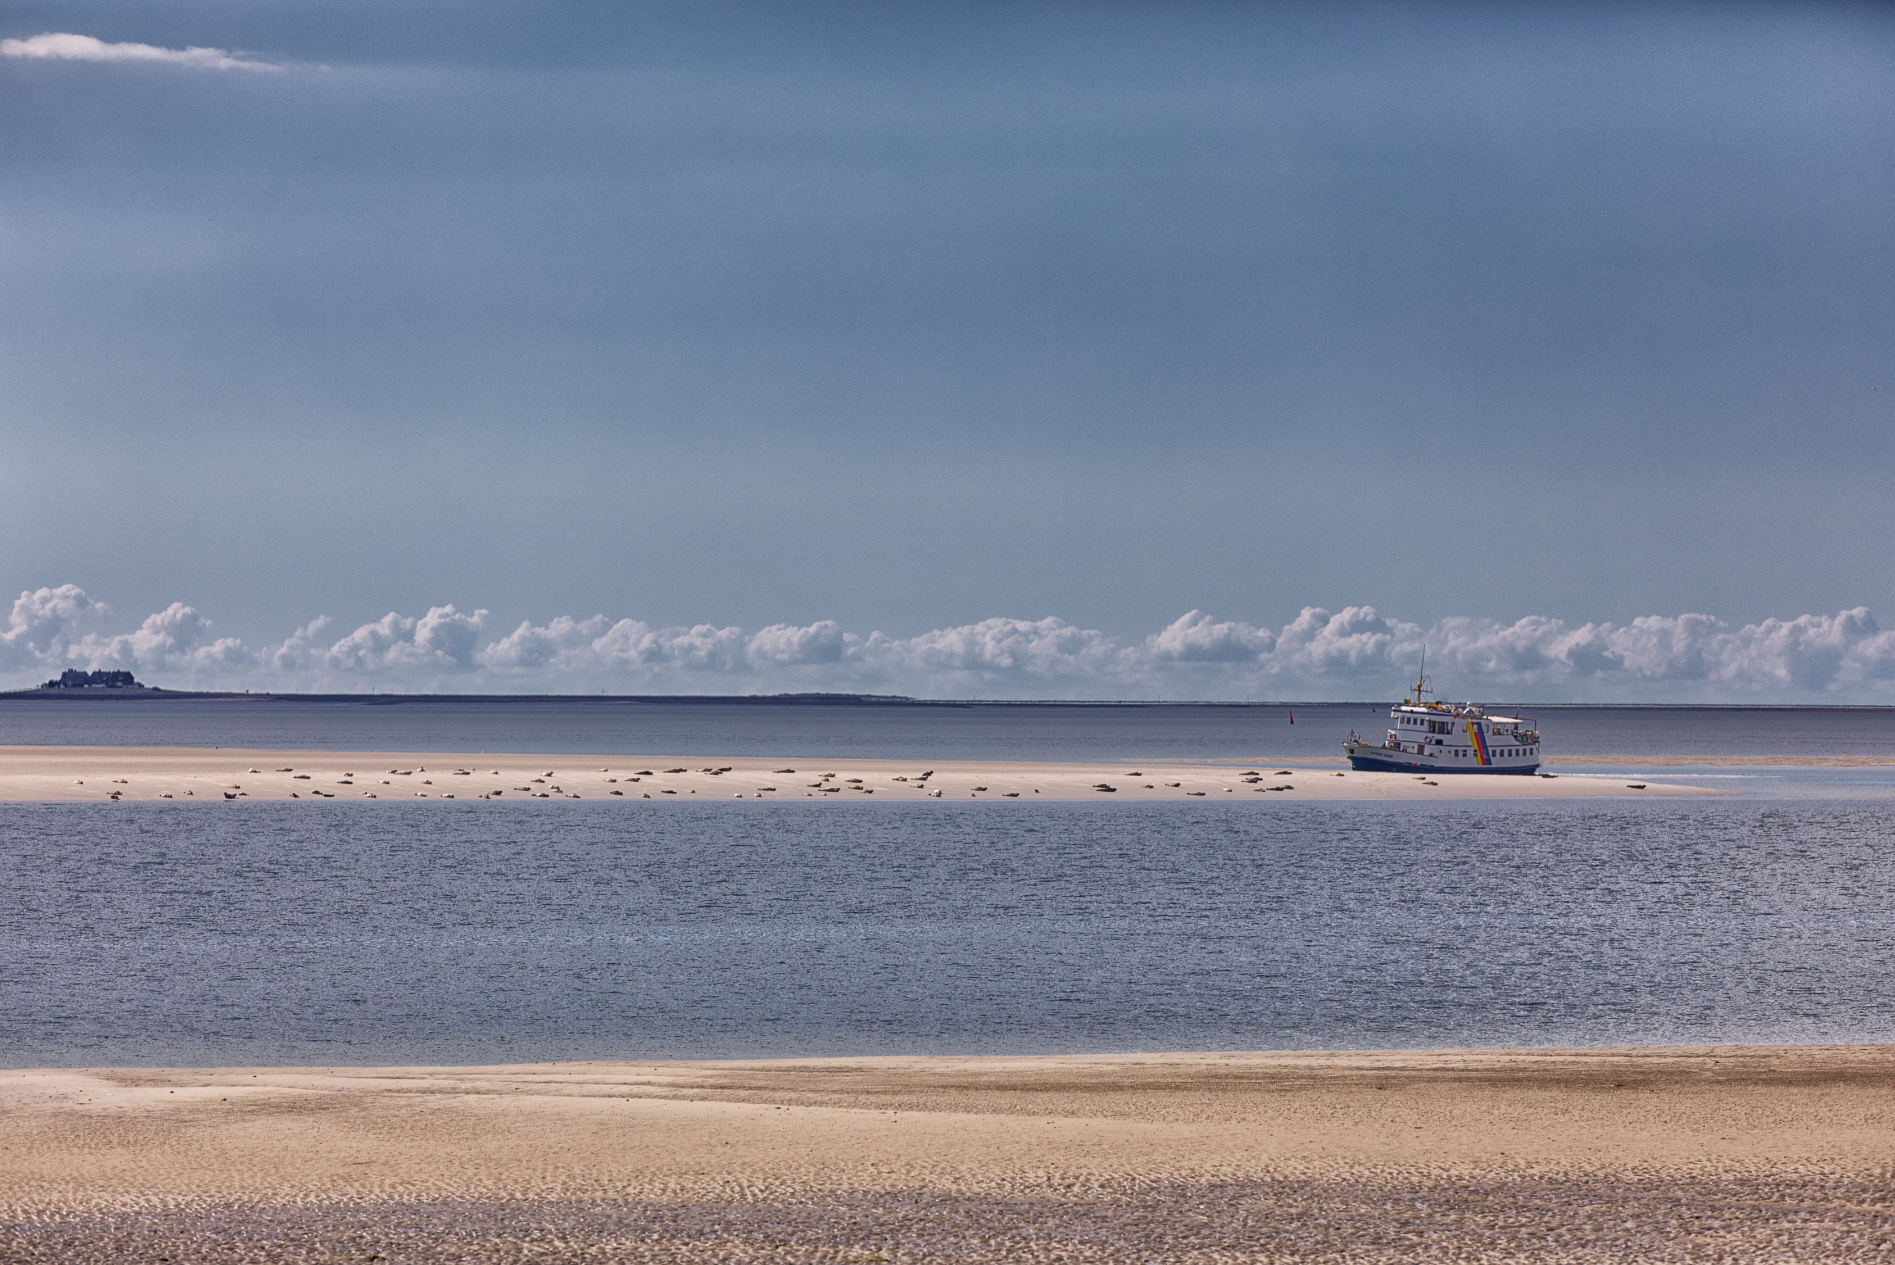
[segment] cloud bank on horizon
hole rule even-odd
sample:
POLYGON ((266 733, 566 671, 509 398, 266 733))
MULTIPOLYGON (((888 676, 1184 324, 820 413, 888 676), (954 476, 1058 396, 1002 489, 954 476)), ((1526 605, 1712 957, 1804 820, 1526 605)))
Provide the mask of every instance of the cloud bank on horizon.
POLYGON ((1432 677, 1454 697, 1529 696, 1535 702, 1895 702, 1895 630, 1883 631, 1867 607, 1732 627, 1708 615, 1646 616, 1621 624, 1528 617, 1509 623, 1473 617, 1447 617, 1428 627, 1382 616, 1372 606, 1308 607, 1279 630, 1190 611, 1140 641, 1125 641, 1057 619, 992 618, 906 637, 848 632, 832 620, 807 625, 654 627, 638 619, 562 616, 495 635, 485 610, 438 606, 415 618, 394 612, 338 636, 327 618, 314 619, 279 642, 254 647, 214 633, 211 621, 180 601, 146 617, 132 632, 99 632, 111 611, 74 584, 22 592, 0 637, 0 677, 19 689, 67 667, 133 670, 149 683, 174 688, 330 691, 751 694, 813 691, 885 693, 942 698, 1137 699, 1358 699, 1390 696, 1402 687, 1426 646, 1432 677))

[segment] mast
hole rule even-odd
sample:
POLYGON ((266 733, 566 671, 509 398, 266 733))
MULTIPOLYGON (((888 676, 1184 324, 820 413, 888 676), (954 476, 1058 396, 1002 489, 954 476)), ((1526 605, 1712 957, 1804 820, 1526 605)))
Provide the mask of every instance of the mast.
POLYGON ((1421 706, 1423 694, 1427 692, 1426 685, 1425 668, 1426 646, 1424 641, 1418 673, 1413 695, 1413 705, 1421 706))

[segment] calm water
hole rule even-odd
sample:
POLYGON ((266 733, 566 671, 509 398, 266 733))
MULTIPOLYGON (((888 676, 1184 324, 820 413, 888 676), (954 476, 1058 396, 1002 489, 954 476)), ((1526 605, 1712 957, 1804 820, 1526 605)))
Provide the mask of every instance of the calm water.
MULTIPOLYGON (((454 701, 256 702, 0 699, 0 744, 233 746, 284 749, 528 752, 715 757, 1110 760, 1133 759, 1249 760, 1338 755, 1350 728, 1377 735, 1386 729, 1386 706, 834 706, 454 701)), ((1529 708, 1540 721, 1550 762, 1563 755, 1849 755, 1895 757, 1895 709, 1687 709, 1529 708)))
MULTIPOLYGON (((0 805, 0 1065, 485 1062, 526 1059, 856 1053, 1895 1040, 1895 788, 1886 769, 1707 770, 1738 795, 1719 800, 1472 804, 1032 804, 670 805, 658 813, 597 804, 0 805)), ((707 715, 693 708, 506 711, 473 722, 450 707, 193 711, 189 736, 138 730, 166 709, 40 706, 37 729, 6 711, 12 741, 95 742, 108 714, 119 742, 422 748, 487 723, 497 750, 625 750, 786 753, 880 754, 1197 756, 1286 751, 1287 718, 1268 709, 884 709, 707 715)), ((1887 713, 1739 713, 1743 732, 1790 754, 1865 754, 1884 741, 1887 713)), ((1703 713, 1541 712, 1549 743, 1588 734, 1601 752, 1677 751, 1703 713)), ((1297 736, 1355 722, 1339 709, 1297 709, 1297 736)))

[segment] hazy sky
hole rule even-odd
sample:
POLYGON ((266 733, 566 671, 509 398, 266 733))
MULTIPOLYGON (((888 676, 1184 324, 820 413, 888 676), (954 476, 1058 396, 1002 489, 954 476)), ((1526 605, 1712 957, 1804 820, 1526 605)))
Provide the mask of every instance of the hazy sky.
POLYGON ((1882 5, 1032 3, 58 2, 0 8, 0 586, 24 596, 0 642, 0 684, 25 684, 69 663, 132 667, 161 684, 483 689, 879 689, 983 695, 1359 697, 1390 694, 1424 638, 1458 684, 1538 690, 1537 697, 1895 699, 1895 513, 1895 11, 1882 5))

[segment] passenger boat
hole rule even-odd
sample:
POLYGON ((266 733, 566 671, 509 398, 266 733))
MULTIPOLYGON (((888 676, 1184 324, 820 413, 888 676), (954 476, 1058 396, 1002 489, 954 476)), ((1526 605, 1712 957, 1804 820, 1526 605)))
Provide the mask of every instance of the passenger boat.
POLYGON ((1425 672, 1419 675, 1412 695, 1390 709, 1390 727, 1381 745, 1373 745, 1352 731, 1344 749, 1355 770, 1412 773, 1535 774, 1540 765, 1540 735, 1535 721, 1517 716, 1492 716, 1475 704, 1452 705, 1431 700, 1425 672))

